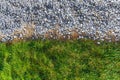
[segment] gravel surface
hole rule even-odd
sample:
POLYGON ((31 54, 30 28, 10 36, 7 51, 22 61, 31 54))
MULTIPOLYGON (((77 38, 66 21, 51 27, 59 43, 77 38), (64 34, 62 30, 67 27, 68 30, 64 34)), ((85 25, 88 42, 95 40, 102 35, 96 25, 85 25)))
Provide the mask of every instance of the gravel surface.
POLYGON ((16 39, 17 38, 22 39, 31 37, 32 38, 36 38, 40 37, 44 39, 47 38, 51 38, 56 39, 60 38, 61 39, 83 38, 90 38, 96 40, 97 39, 103 40, 116 41, 120 40, 120 0, 0 0, 0 40, 4 42, 10 40, 16 39))

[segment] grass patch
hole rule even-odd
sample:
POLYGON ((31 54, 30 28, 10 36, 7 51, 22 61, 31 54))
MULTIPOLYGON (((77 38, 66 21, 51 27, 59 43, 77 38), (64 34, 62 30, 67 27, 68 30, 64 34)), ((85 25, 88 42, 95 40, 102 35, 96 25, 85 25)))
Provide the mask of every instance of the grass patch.
POLYGON ((69 40, 65 41, 53 40, 44 40, 46 41, 41 40, 23 41, 22 41, 15 43, 0 43, 0 80, 120 80, 120 42, 114 43, 116 42, 107 43, 109 42, 102 42, 98 45, 96 41, 88 40, 83 40, 85 39, 81 40, 69 40))

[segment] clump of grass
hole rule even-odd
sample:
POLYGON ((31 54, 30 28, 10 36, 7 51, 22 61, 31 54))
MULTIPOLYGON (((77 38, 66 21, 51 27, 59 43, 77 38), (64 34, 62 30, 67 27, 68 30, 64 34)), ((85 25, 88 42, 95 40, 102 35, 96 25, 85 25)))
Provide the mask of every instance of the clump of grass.
POLYGON ((39 40, 23 41, 12 43, 0 43, 0 79, 3 80, 89 80, 115 80, 119 80, 120 78, 120 43, 118 42, 109 43, 107 42, 99 42, 102 44, 95 44, 98 42, 86 39, 81 39, 83 40, 67 40, 63 41, 55 40, 39 40))

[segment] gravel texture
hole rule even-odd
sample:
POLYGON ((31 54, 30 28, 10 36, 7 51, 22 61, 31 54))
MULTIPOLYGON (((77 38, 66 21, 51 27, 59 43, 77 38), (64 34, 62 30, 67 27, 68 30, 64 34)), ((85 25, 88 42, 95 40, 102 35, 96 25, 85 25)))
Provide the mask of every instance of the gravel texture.
POLYGON ((56 39, 61 38, 59 39, 85 38, 90 38, 95 40, 98 39, 103 40, 116 41, 120 40, 120 0, 0 0, 0 40, 4 42, 5 41, 12 40, 18 38, 22 39, 25 38, 30 38, 28 37, 36 38, 40 37, 44 39, 47 38, 51 38, 56 39))

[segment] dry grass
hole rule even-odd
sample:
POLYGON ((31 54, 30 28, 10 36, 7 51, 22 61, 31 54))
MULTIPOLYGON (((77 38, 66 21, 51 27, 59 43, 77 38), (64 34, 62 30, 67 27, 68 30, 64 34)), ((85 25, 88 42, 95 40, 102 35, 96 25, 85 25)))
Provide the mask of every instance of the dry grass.
POLYGON ((113 32, 115 31, 112 30, 110 30, 106 32, 107 37, 110 39, 111 39, 112 42, 115 42, 116 41, 116 37, 113 32))
MULTIPOLYGON (((14 36, 14 40, 13 38, 12 42, 17 42, 23 39, 26 39, 34 37, 33 36, 42 38, 46 39, 50 39, 65 40, 72 39, 72 40, 80 38, 78 37, 80 36, 84 36, 82 37, 90 36, 92 35, 90 35, 85 32, 80 31, 76 28, 75 28, 71 30, 67 29, 67 32, 69 33, 64 33, 60 32, 59 28, 60 30, 60 24, 56 24, 55 27, 56 28, 50 29, 46 32, 43 34, 39 34, 35 35, 34 32, 35 34, 35 27, 34 23, 28 23, 30 24, 26 23, 24 24, 23 24, 21 28, 17 29, 11 34, 9 35, 14 36), (19 36, 22 35, 22 37, 19 36)), ((116 37, 113 32, 115 31, 111 30, 108 30, 110 31, 107 31, 104 37, 104 40, 107 41, 112 40, 110 41, 114 42, 116 41, 116 37)), ((99 38, 100 36, 98 35, 100 35, 98 31, 96 31, 95 36, 93 36, 99 38)), ((6 36, 1 33, 0 34, 0 40, 6 36)))
POLYGON ((79 37, 79 33, 77 31, 73 30, 72 29, 71 35, 71 39, 77 39, 79 37))
POLYGON ((35 29, 35 25, 33 23, 29 24, 23 24, 22 27, 23 28, 17 29, 13 32, 14 33, 10 35, 15 36, 17 37, 12 40, 14 41, 18 41, 24 38, 29 38, 33 36, 34 34, 35 29), (18 35, 22 35, 22 37, 18 37, 18 35))
POLYGON ((23 36, 29 38, 30 37, 34 34, 35 26, 34 24, 26 24, 24 28, 26 31, 24 31, 24 33, 25 35, 23 36))
POLYGON ((2 39, 3 38, 6 36, 0 32, 0 42, 2 39))
POLYGON ((59 32, 59 28, 54 28, 56 29, 51 29, 47 31, 44 35, 44 38, 47 39, 55 39, 62 40, 73 39, 77 39, 79 37, 79 33, 75 30, 73 30, 69 33, 71 34, 64 34, 59 32))

